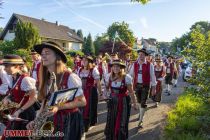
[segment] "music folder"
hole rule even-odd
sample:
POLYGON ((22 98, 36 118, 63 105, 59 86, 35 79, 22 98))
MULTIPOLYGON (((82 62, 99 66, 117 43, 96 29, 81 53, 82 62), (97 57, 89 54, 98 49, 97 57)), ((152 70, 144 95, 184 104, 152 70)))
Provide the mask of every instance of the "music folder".
POLYGON ((54 106, 61 103, 64 103, 73 101, 77 92, 78 88, 72 88, 68 89, 60 90, 54 92, 54 94, 53 92, 48 103, 48 106, 54 106))

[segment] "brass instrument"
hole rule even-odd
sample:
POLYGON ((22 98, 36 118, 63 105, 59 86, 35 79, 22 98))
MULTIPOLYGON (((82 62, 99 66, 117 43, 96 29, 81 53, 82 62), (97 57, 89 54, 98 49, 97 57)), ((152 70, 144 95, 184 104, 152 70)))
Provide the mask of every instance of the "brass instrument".
POLYGON ((15 102, 11 102, 6 105, 2 102, 4 101, 1 101, 0 104, 0 111, 2 114, 4 118, 5 116, 10 114, 11 113, 11 109, 16 109, 20 107, 20 104, 19 104, 15 102))
MULTIPOLYGON (((49 107, 47 101, 47 99, 45 99, 43 109, 43 111, 38 114, 39 115, 35 118, 34 123, 34 127, 32 131, 36 134, 36 132, 37 130, 42 131, 48 130, 52 132, 54 131, 54 126, 52 121, 47 121, 47 119, 51 116, 46 115, 47 112, 50 112, 48 111, 54 107, 49 107)), ((50 77, 52 81, 48 89, 48 94, 49 92, 53 86, 55 91, 56 90, 57 90, 56 80, 56 76, 54 72, 52 72, 50 77)), ((41 138, 41 137, 34 135, 35 136, 28 138, 32 140, 37 140, 41 138)))
POLYGON ((176 62, 181 63, 185 61, 185 58, 183 57, 179 58, 176 60, 176 62))

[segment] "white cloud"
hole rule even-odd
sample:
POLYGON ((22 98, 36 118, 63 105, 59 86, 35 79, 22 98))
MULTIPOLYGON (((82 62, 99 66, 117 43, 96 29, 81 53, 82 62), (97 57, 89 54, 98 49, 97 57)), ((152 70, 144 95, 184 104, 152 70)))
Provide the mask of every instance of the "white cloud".
POLYGON ((141 25, 142 23, 143 28, 148 29, 149 28, 147 20, 145 17, 142 17, 140 20, 141 25))
POLYGON ((113 6, 127 6, 136 5, 139 3, 132 3, 129 1, 127 2, 115 2, 101 3, 95 3, 83 5, 82 5, 78 8, 91 8, 98 7, 113 6))
MULTIPOLYGON (((59 0, 54 0, 54 2, 63 7, 70 12, 76 16, 84 21, 86 21, 99 28, 104 30, 107 28, 105 26, 89 18, 83 16, 78 13, 72 9, 72 7, 71 2, 70 2, 66 0, 58 1, 59 0)), ((96 1, 94 0, 85 0, 86 2, 89 1, 96 1)))

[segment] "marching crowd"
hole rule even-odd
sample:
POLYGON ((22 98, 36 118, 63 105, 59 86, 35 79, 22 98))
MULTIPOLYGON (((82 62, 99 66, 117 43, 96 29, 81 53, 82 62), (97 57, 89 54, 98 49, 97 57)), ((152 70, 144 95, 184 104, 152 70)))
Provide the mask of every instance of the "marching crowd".
MULTIPOLYGON (((14 102, 19 104, 18 107, 10 109, 9 115, 28 121, 12 121, 3 117, 0 121, 6 126, 5 130, 33 130, 36 123, 36 119, 45 109, 52 93, 59 90, 74 88, 78 88, 77 92, 73 101, 68 101, 63 104, 55 105, 44 114, 53 122, 54 128, 54 132, 59 131, 64 133, 63 137, 43 137, 40 139, 49 139, 76 140, 85 139, 85 133, 97 124, 97 108, 99 100, 103 100, 107 102, 107 119, 104 133, 107 140, 124 140, 128 139, 128 127, 131 107, 139 111, 138 126, 140 130, 143 126, 143 120, 147 105, 148 98, 152 98, 157 108, 161 100, 163 85, 165 81, 167 95, 172 94, 171 90, 173 85, 176 86, 178 77, 181 72, 180 63, 174 56, 168 54, 167 59, 163 59, 160 55, 153 56, 144 49, 138 50, 138 57, 135 61, 131 59, 131 54, 127 54, 124 60, 120 59, 117 54, 110 54, 100 55, 95 59, 89 55, 82 56, 76 55, 74 61, 74 68, 68 68, 66 65, 67 59, 65 53, 61 50, 59 45, 54 42, 44 42, 38 45, 35 45, 31 51, 31 57, 33 61, 33 66, 29 68, 25 59, 17 55, 5 55, 0 61, 0 95, 2 104, 6 106, 14 102), (54 78, 51 77, 55 74, 54 78)), ((8 137, 3 135, 2 139, 10 140, 21 139, 30 139, 27 137, 8 137)), ((0 110, 1 115, 5 115, 3 111, 0 110)))

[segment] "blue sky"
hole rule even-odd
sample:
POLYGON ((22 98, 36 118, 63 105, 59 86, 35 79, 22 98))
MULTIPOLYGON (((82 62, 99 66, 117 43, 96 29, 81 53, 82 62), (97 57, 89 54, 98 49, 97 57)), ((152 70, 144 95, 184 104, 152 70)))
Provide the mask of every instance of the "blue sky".
POLYGON ((53 22, 57 21, 61 24, 66 25, 74 29, 82 29, 84 35, 90 33, 94 36, 98 34, 105 33, 108 27, 114 22, 119 21, 119 22, 124 21, 129 23, 131 29, 136 37, 141 38, 141 37, 148 38, 155 38, 159 41, 170 41, 176 37, 180 37, 184 33, 188 32, 191 25, 198 21, 210 21, 210 0, 152 0, 149 4, 145 5, 135 4, 131 3, 130 0, 4 0, 3 6, 0 10, 0 12, 4 19, 0 19, 0 27, 4 27, 8 21, 12 13, 16 13, 41 19, 42 17, 48 21, 53 22))

